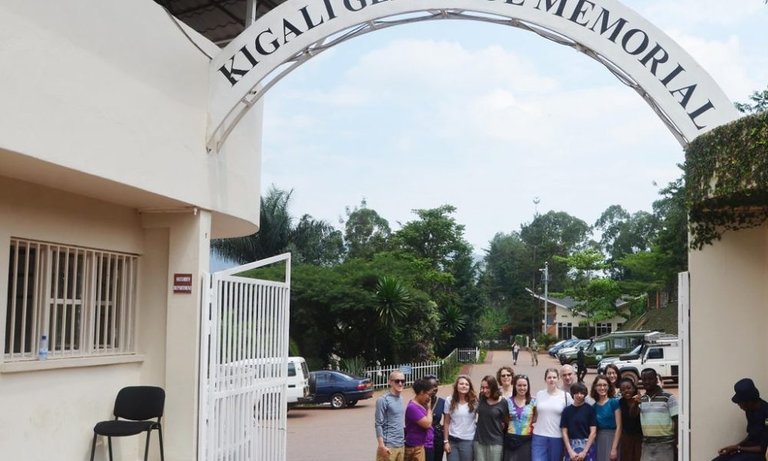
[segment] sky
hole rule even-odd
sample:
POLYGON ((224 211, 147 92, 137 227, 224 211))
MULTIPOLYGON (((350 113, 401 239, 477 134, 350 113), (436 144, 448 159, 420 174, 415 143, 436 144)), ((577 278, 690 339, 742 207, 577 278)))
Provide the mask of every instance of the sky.
MULTIPOLYGON (((414 218, 413 209, 435 208, 447 203, 456 207, 455 220, 465 226, 465 238, 480 255, 496 233, 517 231, 538 212, 563 211, 592 224, 609 205, 618 204, 631 212, 650 209, 661 187, 680 176, 684 154, 679 143, 636 92, 620 83, 605 67, 581 53, 517 28, 471 21, 433 21, 389 28, 357 37, 316 56, 277 83, 264 97, 264 131, 262 153, 262 194, 271 186, 293 191, 291 212, 296 218, 306 213, 340 228, 346 207, 357 207, 363 199, 396 229, 414 218)), ((673 38, 711 74, 731 100, 745 102, 753 91, 768 87, 768 6, 761 0, 624 0, 626 4, 673 38)))

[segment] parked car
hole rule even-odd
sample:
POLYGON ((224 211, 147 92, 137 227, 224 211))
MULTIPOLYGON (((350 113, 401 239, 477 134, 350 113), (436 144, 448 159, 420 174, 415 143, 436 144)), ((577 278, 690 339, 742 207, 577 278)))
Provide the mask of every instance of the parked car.
POLYGON ((309 380, 309 371, 305 359, 298 356, 292 356, 288 358, 288 365, 287 376, 288 380, 286 400, 289 409, 301 403, 306 403, 310 401, 309 380))
POLYGON ((570 339, 564 340, 557 343, 549 349, 548 353, 553 357, 557 357, 558 351, 565 347, 569 347, 579 341, 579 339, 574 337, 570 339))
MULTIPOLYGON (((643 342, 645 335, 652 332, 646 330, 640 331, 618 331, 610 333, 594 338, 591 345, 585 350, 585 365, 589 368, 597 368, 598 364, 603 358, 610 357, 616 357, 631 351, 639 344, 643 342)), ((572 364, 576 362, 577 355, 577 351, 559 357, 561 364, 572 364)))
POLYGON ((591 339, 584 339, 578 341, 571 346, 562 348, 557 352, 557 356, 560 361, 561 365, 565 365, 564 357, 573 354, 577 354, 579 349, 583 347, 585 351, 590 345, 592 341, 591 339))
POLYGON ((619 361, 614 363, 619 369, 621 378, 629 378, 639 384, 642 371, 646 369, 654 369, 663 382, 670 383, 679 383, 680 347, 678 338, 670 335, 658 335, 655 339, 650 336, 643 345, 638 358, 622 356, 619 361))
POLYGON ((626 354, 616 357, 608 357, 604 358, 599 362, 597 370, 597 374, 605 374, 605 371, 608 364, 614 363, 620 360, 629 360, 636 359, 640 357, 640 353, 643 347, 643 344, 639 344, 633 350, 626 354))
POLYGON ((312 395, 312 403, 320 404, 323 403, 330 403, 332 408, 337 409, 345 407, 352 407, 360 400, 372 398, 373 394, 373 387, 372 382, 369 378, 357 377, 343 372, 330 370, 310 371, 310 392, 312 395))

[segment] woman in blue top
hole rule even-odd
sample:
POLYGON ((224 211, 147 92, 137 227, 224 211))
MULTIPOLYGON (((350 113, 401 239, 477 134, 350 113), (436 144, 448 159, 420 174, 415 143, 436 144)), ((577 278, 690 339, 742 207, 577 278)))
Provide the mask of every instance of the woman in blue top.
POLYGON ((597 419, 597 424, 596 461, 615 461, 618 459, 619 443, 622 430, 622 420, 619 399, 613 398, 616 392, 615 388, 607 377, 603 375, 598 375, 593 382, 591 390, 591 396, 595 401, 594 407, 597 419))

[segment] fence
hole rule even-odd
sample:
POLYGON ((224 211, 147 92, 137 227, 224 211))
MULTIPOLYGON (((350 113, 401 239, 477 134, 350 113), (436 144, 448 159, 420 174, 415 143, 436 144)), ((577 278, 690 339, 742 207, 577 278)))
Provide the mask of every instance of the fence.
POLYGON ((443 359, 436 361, 423 362, 410 364, 403 364, 365 368, 364 372, 364 376, 369 377, 372 381, 374 388, 382 388, 387 387, 390 373, 396 370, 402 371, 406 380, 406 386, 410 386, 417 380, 429 375, 435 375, 442 381, 449 377, 460 367, 461 363, 476 362, 479 357, 479 349, 455 349, 443 359))

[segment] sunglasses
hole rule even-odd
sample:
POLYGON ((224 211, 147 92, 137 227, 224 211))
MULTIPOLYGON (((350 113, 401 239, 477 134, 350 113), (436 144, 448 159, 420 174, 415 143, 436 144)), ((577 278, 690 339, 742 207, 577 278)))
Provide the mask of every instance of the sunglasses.
POLYGON ((508 377, 512 377, 512 375, 510 374, 502 374, 499 376, 503 378, 508 377))
POLYGON ((396 384, 405 384, 406 380, 402 379, 393 379, 392 382, 396 384))

